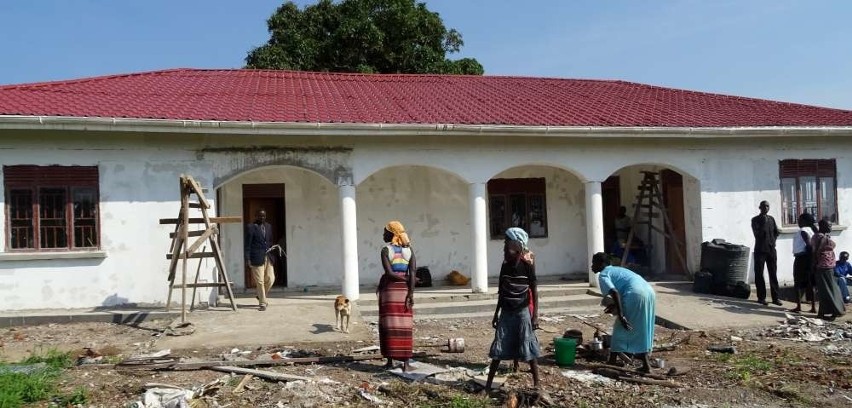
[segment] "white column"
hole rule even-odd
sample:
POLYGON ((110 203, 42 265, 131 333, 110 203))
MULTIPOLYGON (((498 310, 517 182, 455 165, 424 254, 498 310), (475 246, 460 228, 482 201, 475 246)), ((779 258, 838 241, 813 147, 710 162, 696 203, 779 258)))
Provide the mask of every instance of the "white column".
POLYGON ((585 193, 586 215, 587 234, 588 256, 586 266, 588 270, 588 274, 590 286, 597 287, 597 280, 594 273, 590 269, 592 255, 599 252, 604 252, 604 236, 602 195, 601 182, 595 181, 585 182, 585 193))
POLYGON ((469 189, 471 217, 471 231, 473 239, 472 275, 471 288, 474 293, 487 293, 488 289, 487 240, 486 201, 486 183, 471 183, 469 189))
POLYGON ((339 194, 341 206, 344 275, 343 284, 343 294, 353 301, 359 299, 359 274, 358 265, 357 242, 356 193, 356 189, 354 185, 348 184, 341 184, 339 187, 339 194))

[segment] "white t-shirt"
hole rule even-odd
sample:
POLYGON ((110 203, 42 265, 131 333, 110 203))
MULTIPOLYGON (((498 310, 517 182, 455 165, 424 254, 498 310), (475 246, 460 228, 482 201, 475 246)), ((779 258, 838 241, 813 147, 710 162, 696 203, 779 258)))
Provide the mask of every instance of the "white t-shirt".
POLYGON ((809 243, 814 234, 813 230, 809 227, 799 227, 799 233, 794 234, 793 243, 793 254, 799 254, 805 252, 807 248, 807 242, 809 243), (808 238, 808 241, 804 241, 802 237, 800 232, 805 232, 808 238))

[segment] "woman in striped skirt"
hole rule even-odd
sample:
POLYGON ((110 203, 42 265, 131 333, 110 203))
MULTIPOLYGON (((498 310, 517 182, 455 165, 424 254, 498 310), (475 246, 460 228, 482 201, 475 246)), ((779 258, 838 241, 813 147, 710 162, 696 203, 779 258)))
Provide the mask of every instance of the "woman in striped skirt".
POLYGON ((379 336, 381 353, 387 360, 386 368, 391 368, 394 359, 403 361, 403 371, 407 371, 409 367, 409 361, 413 354, 413 293, 415 284, 414 273, 416 266, 415 257, 410 245, 410 240, 402 224, 398 221, 390 221, 385 228, 383 238, 387 244, 381 249, 381 261, 384 272, 380 280, 377 292, 379 303, 379 336))

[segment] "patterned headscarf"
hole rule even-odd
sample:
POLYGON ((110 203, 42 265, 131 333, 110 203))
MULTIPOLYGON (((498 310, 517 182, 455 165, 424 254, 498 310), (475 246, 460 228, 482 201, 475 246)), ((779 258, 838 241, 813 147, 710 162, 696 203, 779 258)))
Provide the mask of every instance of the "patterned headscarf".
POLYGON ((521 244, 522 249, 525 251, 529 251, 528 244, 528 233, 521 228, 517 227, 513 227, 506 230, 505 234, 507 240, 516 241, 521 244))
POLYGON ((534 265, 535 255, 528 247, 528 234, 521 228, 517 227, 513 227, 506 230, 505 234, 506 236, 505 243, 511 243, 509 242, 517 243, 521 249, 523 259, 529 263, 534 265))
POLYGON ((393 234, 393 237, 391 241, 391 244, 404 247, 410 245, 410 240, 407 234, 403 225, 398 221, 391 221, 386 225, 385 229, 393 234))

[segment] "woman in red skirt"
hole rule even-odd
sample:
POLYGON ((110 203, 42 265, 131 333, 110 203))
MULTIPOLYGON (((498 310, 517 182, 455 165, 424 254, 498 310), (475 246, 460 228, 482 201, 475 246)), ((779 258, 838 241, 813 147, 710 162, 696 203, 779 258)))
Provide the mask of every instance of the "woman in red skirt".
POLYGON ((379 336, 381 353, 387 360, 386 368, 391 368, 394 360, 402 360, 403 364, 402 370, 406 372, 409 368, 409 361, 413 354, 413 293, 415 285, 414 272, 416 268, 415 256, 411 247, 409 238, 402 224, 398 221, 390 221, 385 228, 383 238, 386 244, 381 251, 381 261, 384 272, 380 280, 377 292, 379 304, 379 336))

